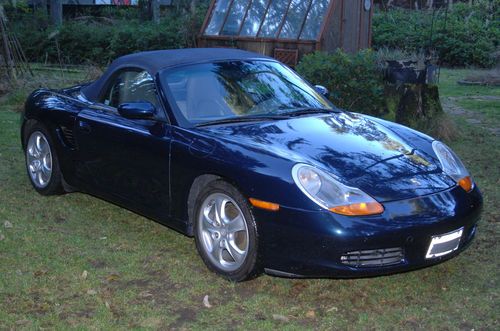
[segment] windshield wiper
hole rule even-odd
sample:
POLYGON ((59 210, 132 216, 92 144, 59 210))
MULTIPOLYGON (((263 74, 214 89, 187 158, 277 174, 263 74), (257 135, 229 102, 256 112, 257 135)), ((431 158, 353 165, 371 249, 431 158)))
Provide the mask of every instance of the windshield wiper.
POLYGON ((339 112, 339 111, 335 109, 321 108, 297 108, 290 111, 286 111, 279 114, 281 115, 294 117, 292 116, 298 116, 312 114, 330 113, 334 113, 339 112))
POLYGON ((195 127, 201 127, 214 125, 225 124, 235 123, 250 122, 260 121, 279 120, 285 119, 288 117, 286 116, 278 115, 270 116, 266 116, 268 115, 264 116, 243 116, 223 119, 211 121, 195 125, 195 127))

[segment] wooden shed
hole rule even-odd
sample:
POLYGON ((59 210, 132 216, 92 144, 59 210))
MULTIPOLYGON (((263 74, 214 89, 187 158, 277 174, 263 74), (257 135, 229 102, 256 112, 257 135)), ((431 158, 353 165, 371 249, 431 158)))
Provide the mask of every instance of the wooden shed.
POLYGON ((318 50, 331 52, 339 48, 351 53, 371 46, 371 23, 373 11, 373 0, 212 0, 199 36, 199 47, 232 47, 249 50, 271 56, 294 67, 302 55, 318 50))

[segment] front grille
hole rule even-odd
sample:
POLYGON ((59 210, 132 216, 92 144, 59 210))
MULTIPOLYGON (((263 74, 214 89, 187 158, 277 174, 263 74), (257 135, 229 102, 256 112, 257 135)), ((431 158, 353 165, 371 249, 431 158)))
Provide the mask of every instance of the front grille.
POLYGON ((386 248, 384 249, 365 250, 359 251, 354 251, 346 253, 341 257, 341 263, 351 266, 356 267, 376 267, 394 265, 403 262, 404 258, 404 252, 403 248, 386 248))

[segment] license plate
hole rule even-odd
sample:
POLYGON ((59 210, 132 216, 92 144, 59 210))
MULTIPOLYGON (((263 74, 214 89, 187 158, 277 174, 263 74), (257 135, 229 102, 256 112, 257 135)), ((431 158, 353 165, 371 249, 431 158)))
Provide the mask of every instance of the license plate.
POLYGON ((463 232, 463 227, 457 230, 446 234, 441 235, 433 236, 426 255, 427 259, 439 257, 450 253, 458 249, 463 232))

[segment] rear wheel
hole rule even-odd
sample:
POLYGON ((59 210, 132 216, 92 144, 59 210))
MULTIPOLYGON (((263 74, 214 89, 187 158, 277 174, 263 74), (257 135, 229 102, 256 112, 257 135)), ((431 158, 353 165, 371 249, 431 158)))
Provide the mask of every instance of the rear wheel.
POLYGON ((198 251, 206 265, 213 271, 232 281, 242 281, 253 277, 257 272, 257 230, 254 218, 246 200, 238 190, 226 182, 220 180, 209 184, 200 194, 197 200, 195 218, 195 240, 198 251))
POLYGON ((27 129, 25 145, 25 151, 26 165, 28 176, 33 187, 41 194, 46 195, 61 194, 63 191, 61 176, 58 159, 50 136, 47 129, 39 123, 35 123, 27 129))

